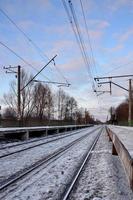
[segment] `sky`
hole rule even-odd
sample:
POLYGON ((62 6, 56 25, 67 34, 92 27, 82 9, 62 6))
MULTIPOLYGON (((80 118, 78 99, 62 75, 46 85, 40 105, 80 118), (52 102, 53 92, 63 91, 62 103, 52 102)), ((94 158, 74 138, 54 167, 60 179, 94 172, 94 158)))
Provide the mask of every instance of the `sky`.
MULTIPOLYGON (((104 121, 106 120, 109 113, 108 111, 111 106, 115 107, 127 97, 128 93, 115 86, 112 87, 112 96, 107 93, 97 96, 93 91, 93 77, 133 74, 133 21, 133 0, 118 0, 114 1, 110 0, 82 0, 89 34, 90 44, 88 39, 81 7, 80 0, 73 0, 71 1, 75 10, 79 25, 86 49, 89 61, 89 66, 86 66, 83 59, 68 17, 63 6, 62 0, 8 0, 0 0, 0 21, 0 76, 0 97, 2 98, 3 94, 8 92, 10 88, 9 86, 11 81, 15 79, 14 74, 6 74, 3 66, 14 66, 21 65, 28 73, 35 74, 36 70, 40 70, 48 61, 51 58, 56 55, 55 62, 57 67, 68 81, 72 85, 68 88, 62 87, 68 94, 73 96, 78 101, 79 107, 86 107, 94 117, 104 121), (42 51, 43 57, 36 50, 32 44, 9 20, 2 12, 3 10, 17 25, 42 51), (7 49, 1 45, 1 41, 3 43, 23 58, 34 67, 34 69, 26 64, 7 49), (92 58, 92 51, 93 53, 93 61, 92 58)), ((50 64, 37 79, 42 80, 49 80, 63 82, 66 81, 57 70, 53 64, 50 64)), ((128 78, 124 78, 122 79, 115 79, 114 82, 128 88, 128 78)), ((103 85, 96 90, 109 91, 109 85, 103 85)), ((55 92, 58 88, 57 86, 51 86, 55 92)), ((66 4, 68 5, 68 0, 66 0, 66 4)))

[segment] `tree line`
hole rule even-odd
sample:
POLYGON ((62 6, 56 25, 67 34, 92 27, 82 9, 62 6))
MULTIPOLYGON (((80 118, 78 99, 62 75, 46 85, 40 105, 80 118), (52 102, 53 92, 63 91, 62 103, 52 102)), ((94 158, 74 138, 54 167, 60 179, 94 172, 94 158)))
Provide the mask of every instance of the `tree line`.
MULTIPOLYGON (((109 122, 112 123, 114 123, 122 125, 127 125, 128 123, 129 107, 129 100, 127 97, 126 100, 119 104, 116 108, 112 107, 111 107, 109 111, 110 113, 110 118, 109 122)), ((132 101, 132 110, 131 108, 132 112, 131 111, 132 118, 132 123, 133 121, 133 98, 132 101)))
MULTIPOLYGON (((20 120, 23 125, 26 125, 29 120, 32 121, 33 119, 39 122, 45 121, 50 123, 51 121, 66 122, 70 123, 81 124, 94 123, 94 119, 86 108, 79 108, 78 104, 75 98, 67 94, 64 90, 60 88, 57 92, 53 92, 49 85, 40 83, 40 82, 37 83, 31 82, 25 89, 21 91, 21 99, 20 116, 20 120)), ((11 119, 18 120, 17 95, 16 91, 17 85, 16 81, 12 81, 10 85, 10 91, 3 96, 3 101, 6 107, 5 108, 3 113, 2 114, 2 118, 7 119, 11 119)), ((27 82, 31 80, 32 76, 27 74, 24 70, 22 70, 21 75, 21 89, 25 86, 27 82)))

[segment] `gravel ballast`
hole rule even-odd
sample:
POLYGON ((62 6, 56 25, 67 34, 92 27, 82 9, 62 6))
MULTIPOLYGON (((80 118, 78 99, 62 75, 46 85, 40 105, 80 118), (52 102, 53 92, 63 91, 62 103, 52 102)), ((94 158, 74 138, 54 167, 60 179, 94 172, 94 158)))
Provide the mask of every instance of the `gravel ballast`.
POLYGON ((70 200, 132 200, 133 198, 133 194, 129 186, 125 172, 123 167, 120 161, 118 156, 113 156, 111 153, 112 143, 108 141, 107 132, 106 134, 105 128, 103 132, 101 135, 93 153, 90 160, 87 163, 71 195, 70 200))

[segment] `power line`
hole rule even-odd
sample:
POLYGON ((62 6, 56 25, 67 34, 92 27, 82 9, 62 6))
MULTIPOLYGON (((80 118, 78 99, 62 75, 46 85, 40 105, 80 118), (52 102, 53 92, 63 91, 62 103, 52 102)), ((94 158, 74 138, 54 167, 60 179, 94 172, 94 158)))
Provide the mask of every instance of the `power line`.
MULTIPOLYGON (((84 43, 84 42, 80 28, 77 17, 75 11, 75 10, 71 1, 70 0, 68 1, 70 10, 70 12, 66 4, 65 0, 62 0, 63 4, 69 19, 73 29, 77 42, 80 48, 81 53, 86 66, 87 66, 89 74, 91 79, 93 80, 93 79, 90 68, 90 63, 87 53, 86 47, 84 43), (75 27, 74 25, 75 23, 75 27)), ((93 85, 92 86, 93 88, 93 85)))
POLYGON ((91 43, 90 36, 89 32, 86 18, 84 8, 82 1, 83 0, 80 0, 80 3, 82 12, 85 25, 85 27, 87 35, 90 48, 91 54, 93 65, 95 68, 97 74, 97 72, 96 65, 93 51, 92 44, 91 43))
MULTIPOLYGON (((89 32, 86 18, 84 8, 82 1, 83 0, 79 0, 80 2, 82 12, 85 25, 85 27, 87 35, 90 48, 92 61, 93 63, 94 69, 95 67, 96 75, 97 73, 96 63, 95 60, 93 50, 90 38, 90 36, 89 32)), ((93 80, 93 87, 94 93, 96 93, 97 100, 99 105, 100 105, 98 97, 99 95, 100 93, 100 95, 106 92, 111 92, 109 91, 99 91, 95 89, 95 85, 93 80)))
MULTIPOLYGON (((80 28, 77 17, 75 11, 74 7, 71 0, 67 1, 69 2, 69 5, 73 18, 77 31, 79 38, 83 51, 85 59, 86 64, 88 68, 88 71, 90 75, 92 87, 93 91, 95 88, 95 82, 94 82, 91 70, 91 66, 89 65, 91 65, 89 57, 87 51, 84 41, 81 30, 80 29, 80 28)), ((86 24, 87 26, 87 23, 86 24)))
POLYGON ((130 61, 126 63, 113 68, 113 69, 104 74, 105 75, 110 73, 118 69, 125 67, 125 66, 133 63, 133 61, 130 61))
MULTIPOLYGON (((22 57, 9 47, 2 42, 0 40, 0 44, 11 52, 17 57, 21 60, 27 65, 31 67, 38 72, 38 70, 31 64, 22 57)), ((50 79, 45 76, 42 74, 41 74, 43 77, 50 81, 50 79)))
MULTIPOLYGON (((15 26, 17 30, 19 30, 24 37, 32 44, 37 51, 41 57, 42 58, 44 59, 44 57, 49 60, 51 59, 47 56, 47 55, 43 53, 42 49, 29 37, 17 24, 11 19, 12 18, 8 16, 10 15, 6 15, 8 14, 0 8, 0 12, 15 26)), ((58 72, 63 77, 67 84, 68 84, 68 81, 67 80, 62 73, 55 63, 54 61, 53 63, 55 68, 58 72)))
POLYGON ((91 79, 91 82, 93 90, 94 90, 95 86, 91 72, 90 66, 90 62, 87 52, 86 46, 85 46, 84 42, 80 28, 78 20, 71 0, 68 0, 68 2, 69 8, 67 5, 65 0, 62 0, 63 5, 67 14, 69 20, 72 27, 72 29, 75 35, 76 40, 81 52, 81 54, 83 58, 85 65, 87 66, 89 75, 91 79))
POLYGON ((69 4, 70 8, 73 18, 77 31, 79 38, 83 51, 86 63, 86 64, 88 67, 88 69, 92 83, 92 87, 94 91, 95 85, 95 83, 94 83, 92 74, 90 65, 91 65, 88 54, 87 55, 87 50, 85 44, 84 45, 84 40, 82 36, 82 35, 78 21, 75 11, 75 10, 71 1, 69 0, 69 4))
POLYGON ((128 91, 129 97, 129 106, 128 110, 129 108, 128 113, 128 122, 129 126, 131 126, 131 122, 132 118, 131 119, 132 107, 132 92, 133 94, 132 87, 132 81, 131 77, 133 77, 133 74, 129 74, 127 75, 119 75, 115 76, 103 77, 94 78, 95 81, 98 81, 98 85, 99 83, 100 85, 105 84, 110 84, 110 91, 111 89, 111 84, 112 84, 126 91, 128 91), (129 89, 126 88, 118 84, 113 82, 112 79, 121 78, 127 78, 125 77, 129 77, 129 89), (102 79, 109 79, 109 81, 99 82, 100 79, 101 80, 102 79))
POLYGON ((56 69, 61 75, 63 77, 67 84, 69 84, 68 80, 66 78, 62 73, 61 71, 57 66, 54 60, 54 65, 56 69))
POLYGON ((81 45, 77 31, 76 32, 75 27, 73 23, 72 17, 66 4, 65 0, 62 0, 63 5, 67 14, 69 20, 73 31, 76 39, 76 41, 78 45, 81 52, 82 57, 85 63, 85 66, 87 64, 86 61, 82 47, 82 45, 81 45))
MULTIPOLYGON (((81 0, 80 1, 80 3, 83 17, 86 31, 88 39, 90 49, 91 53, 91 57, 93 65, 96 71, 96 65, 95 61, 92 47, 90 37, 88 28, 87 23, 87 22, 86 18, 83 4, 81 0)), ((94 91, 95 89, 95 84, 93 80, 92 81, 92 87, 94 91)), ((91 73, 92 71, 91 70, 91 66, 90 69, 91 73)), ((93 74, 92 77, 93 79, 93 74)))
POLYGON ((77 18, 74 7, 73 6, 72 1, 71 0, 67 1, 69 2, 70 12, 71 10, 72 15, 75 25, 79 39, 81 45, 85 60, 87 66, 88 66, 89 73, 91 76, 90 66, 87 55, 86 50, 86 49, 83 38, 81 32, 79 24, 77 18))
POLYGON ((45 81, 37 80, 32 80, 35 82, 39 82, 40 84, 40 82, 48 84, 58 84, 58 88, 60 86, 64 86, 69 87, 71 84, 62 83, 62 82, 49 81, 45 81))
MULTIPOLYGON (((40 47, 37 47, 39 46, 35 44, 37 43, 34 43, 32 39, 17 25, 7 14, 7 13, 0 8, 0 12, 15 26, 24 36, 31 44, 32 42, 32 44, 36 49, 39 53, 43 51, 40 49, 40 47)), ((50 59, 46 56, 48 55, 42 54, 44 55, 43 57, 40 53, 40 55, 44 60, 44 56, 48 59, 50 59)))

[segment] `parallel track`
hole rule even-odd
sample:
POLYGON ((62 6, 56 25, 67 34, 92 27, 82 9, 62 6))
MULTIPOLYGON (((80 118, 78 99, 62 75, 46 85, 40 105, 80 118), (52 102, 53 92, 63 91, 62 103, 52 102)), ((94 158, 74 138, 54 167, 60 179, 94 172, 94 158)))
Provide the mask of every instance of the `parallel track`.
POLYGON ((72 133, 70 132, 75 132, 76 133, 80 131, 80 130, 75 131, 77 130, 72 130, 74 131, 69 131, 62 133, 64 132, 57 134, 55 134, 51 136, 52 135, 47 136, 49 135, 43 137, 32 140, 24 141, 23 142, 11 145, 8 145, 9 144, 8 142, 6 147, 6 143, 5 146, 1 147, 0 146, 0 150, 8 149, 11 148, 24 145, 24 144, 28 144, 40 141, 47 139, 51 139, 51 138, 63 136, 68 134, 68 135, 72 133))
POLYGON ((104 128, 102 128, 97 136, 94 141, 87 153, 81 164, 77 170, 74 176, 71 181, 71 182, 66 189, 66 190, 62 196, 60 200, 68 200, 72 191, 76 184, 78 179, 82 172, 83 168, 84 168, 86 163, 88 162, 91 157, 92 151, 94 148, 100 136, 103 129, 104 128))
POLYGON ((36 169, 45 164, 49 164, 48 163, 53 161, 57 159, 58 157, 62 156, 62 154, 66 153, 69 149, 81 141, 85 138, 86 138, 92 133, 98 129, 102 130, 101 129, 101 127, 99 127, 95 129, 83 136, 79 138, 65 146, 66 147, 61 148, 55 152, 48 156, 38 161, 34 164, 30 166, 21 172, 19 172, 11 176, 7 179, 4 181, 0 183, 0 191, 2 191, 2 190, 7 188, 12 184, 18 181, 25 176, 36 169))
MULTIPOLYGON (((81 130, 77 131, 71 134, 60 136, 58 138, 56 137, 55 139, 48 141, 43 142, 38 144, 36 144, 32 146, 26 147, 22 149, 15 151, 7 153, 0 155, 0 158, 3 158, 11 155, 25 151, 31 149, 35 147, 42 146, 42 145, 50 143, 64 138, 74 135, 83 131, 84 130, 81 130)), ((17 146, 21 146, 27 144, 33 143, 36 142, 45 140, 48 138, 44 138, 36 141, 30 141, 24 144, 25 143, 21 144, 17 144, 9 147, 7 147, 7 149, 16 147, 17 146)), ((48 140, 50 138, 49 136, 48 140)), ((3 150, 2 148, 1 150, 3 150)))

